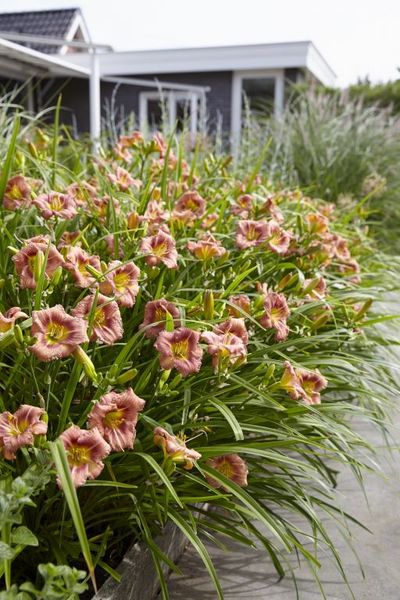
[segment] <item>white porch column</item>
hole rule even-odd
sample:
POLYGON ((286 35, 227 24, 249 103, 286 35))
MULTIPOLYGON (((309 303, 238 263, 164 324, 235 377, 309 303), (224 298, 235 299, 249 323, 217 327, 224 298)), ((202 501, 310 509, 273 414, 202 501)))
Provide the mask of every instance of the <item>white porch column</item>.
POLYGON ((101 128, 101 98, 100 75, 100 59, 94 48, 91 57, 91 69, 89 83, 90 120, 90 134, 93 144, 94 151, 97 152, 99 147, 101 128))

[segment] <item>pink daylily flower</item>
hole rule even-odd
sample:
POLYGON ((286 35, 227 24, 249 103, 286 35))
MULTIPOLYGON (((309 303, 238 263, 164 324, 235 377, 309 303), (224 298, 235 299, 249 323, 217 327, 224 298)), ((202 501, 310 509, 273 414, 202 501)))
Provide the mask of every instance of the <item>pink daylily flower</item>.
POLYGON ((73 218, 77 213, 75 201, 71 196, 53 191, 47 193, 41 194, 34 199, 33 203, 40 211, 43 218, 47 220, 54 216, 65 220, 73 218))
POLYGON ((154 225, 160 224, 168 219, 168 213, 165 209, 162 202, 155 200, 150 200, 147 206, 143 217, 149 224, 154 225))
POLYGON ((169 433, 168 431, 161 427, 156 427, 154 430, 154 444, 162 448, 165 458, 169 458, 176 463, 184 463, 183 467, 187 470, 191 470, 195 462, 201 458, 201 454, 194 450, 187 448, 185 441, 182 439, 169 433))
POLYGON ((150 266, 155 266, 162 263, 169 268, 174 269, 178 266, 177 262, 178 254, 177 254, 175 241, 172 236, 162 231, 161 230, 158 234, 143 238, 141 244, 141 250, 146 256, 146 263, 150 266))
POLYGON ((71 274, 77 286, 81 288, 86 288, 92 286, 96 283, 96 278, 85 268, 89 265, 101 273, 101 269, 100 258, 96 255, 90 255, 83 249, 77 246, 71 246, 68 250, 65 260, 64 266, 71 274))
MULTIPOLYGON (((111 449, 109 445, 103 438, 98 429, 84 430, 73 424, 59 436, 65 448, 73 482, 76 487, 83 486, 87 479, 94 479, 99 476, 104 467, 103 459, 107 457, 111 449)), ((58 483, 61 488, 60 479, 58 483)))
POLYGON ((186 191, 179 199, 176 203, 174 209, 179 212, 186 211, 190 211, 195 218, 200 218, 204 215, 206 207, 206 202, 204 198, 196 191, 186 191))
POLYGON ((17 175, 8 180, 4 193, 3 204, 4 208, 11 210, 15 210, 29 205, 31 201, 31 187, 25 177, 21 175, 17 175))
POLYGON ((112 391, 104 395, 94 406, 88 418, 88 425, 90 429, 97 428, 103 437, 114 451, 120 452, 127 448, 133 449, 136 435, 136 426, 138 418, 138 413, 144 409, 145 401, 137 396, 130 387, 128 390, 120 393, 112 391))
POLYGON ((243 219, 248 219, 249 215, 252 210, 253 206, 253 197, 249 194, 241 194, 235 201, 231 209, 232 214, 239 216, 243 219))
POLYGON ((230 317, 225 321, 215 326, 213 331, 218 334, 229 334, 234 335, 240 338, 245 345, 247 345, 249 340, 248 332, 245 325, 244 318, 240 317, 238 318, 230 317))
POLYGON ((197 332, 185 327, 181 327, 171 332, 162 331, 158 336, 157 340, 154 345, 160 354, 160 364, 163 369, 169 370, 174 368, 184 377, 192 373, 196 373, 200 370, 203 351, 199 344, 200 334, 197 332))
POLYGON ((236 244, 238 248, 245 249, 261 245, 266 242, 270 234, 268 223, 264 221, 244 220, 238 222, 236 237, 236 244))
POLYGON ((82 206, 87 205, 89 201, 94 199, 97 194, 96 188, 92 185, 85 181, 81 181, 72 184, 67 187, 67 194, 73 198, 75 202, 76 206, 82 206))
POLYGON ((275 221, 278 223, 282 223, 284 221, 284 217, 282 212, 276 204, 274 199, 272 195, 269 195, 266 199, 262 207, 261 208, 261 212, 266 213, 275 221))
POLYGON ((201 223, 201 227, 206 230, 211 230, 213 226, 216 222, 218 220, 219 216, 218 214, 214 212, 209 214, 205 216, 201 223))
POLYGON ((36 339, 36 343, 28 348, 40 361, 49 361, 64 358, 73 353, 78 347, 81 344, 89 341, 86 333, 87 327, 87 322, 80 318, 69 316, 61 305, 57 305, 51 308, 32 312, 32 324, 31 333, 36 339))
POLYGON ((43 409, 29 405, 21 405, 13 415, 7 411, 0 414, 0 452, 6 459, 11 460, 15 459, 17 450, 24 446, 33 445, 35 436, 40 435, 45 435, 47 432, 47 424, 40 418, 46 413, 43 409))
POLYGON ((281 228, 279 224, 276 221, 272 220, 268 222, 267 245, 270 250, 278 254, 285 254, 288 252, 292 236, 289 232, 281 228))
POLYGON ((133 186, 139 188, 143 185, 142 181, 133 178, 129 172, 125 169, 119 166, 116 169, 115 173, 108 174, 108 177, 111 182, 118 186, 121 191, 125 191, 129 190, 133 186))
MULTIPOLYGON (((237 454, 228 454, 224 455, 218 456, 212 458, 207 461, 207 464, 238 485, 244 487, 248 485, 247 481, 248 469, 246 462, 237 454)), ((223 485, 212 477, 207 475, 206 478, 209 484, 216 488, 224 487, 223 485)))
POLYGON ((328 231, 329 223, 329 219, 325 216, 321 214, 317 213, 309 213, 305 218, 309 232, 313 234, 317 234, 319 235, 324 233, 328 231))
MULTIPOLYGON (((91 327, 92 327, 91 341, 98 340, 110 346, 123 337, 123 324, 119 308, 117 302, 101 294, 98 294, 91 327)), ((86 297, 78 303, 76 307, 71 311, 73 316, 88 321, 91 313, 94 301, 96 296, 93 294, 86 297)))
POLYGON ((320 392, 327 387, 328 383, 326 379, 322 376, 318 370, 312 371, 299 368, 294 368, 289 361, 285 361, 284 365, 285 369, 280 382, 280 386, 287 391, 292 399, 301 399, 306 405, 319 404, 321 401, 320 392))
POLYGON ((49 248, 45 272, 47 279, 50 279, 58 267, 64 264, 64 259, 54 245, 50 243, 48 236, 36 236, 25 241, 25 245, 18 253, 14 255, 12 259, 15 265, 16 271, 20 278, 20 284, 22 288, 36 289, 36 282, 34 272, 34 264, 35 258, 40 250, 45 257, 48 247, 49 248))
POLYGON ((276 329, 275 338, 278 341, 282 341, 286 340, 289 334, 289 329, 286 323, 286 321, 290 314, 290 311, 284 294, 273 292, 267 292, 264 296, 264 313, 260 319, 260 324, 266 328, 272 328, 276 329))
POLYGON ((22 311, 21 311, 20 307, 13 307, 8 309, 5 314, 0 312, 0 335, 5 333, 13 328, 16 320, 22 318, 28 318, 28 315, 22 311))
POLYGON ((243 316, 242 312, 238 308, 247 313, 251 312, 250 311, 250 299, 247 295, 243 294, 239 294, 230 297, 229 300, 230 305, 228 305, 228 311, 231 316, 235 317, 239 317, 239 318, 243 316))
POLYGON ((187 245, 188 250, 198 259, 203 261, 207 261, 213 258, 219 258, 226 253, 226 249, 216 240, 212 234, 208 233, 203 236, 203 238, 198 241, 189 241, 187 245))
POLYGON ((144 311, 144 319, 142 323, 139 327, 139 329, 144 331, 144 334, 148 337, 157 337, 160 332, 165 330, 166 326, 166 320, 167 312, 172 317, 174 326, 180 326, 180 312, 177 306, 163 298, 156 300, 147 302, 144 311))
POLYGON ((100 291, 107 296, 113 295, 119 305, 130 308, 135 304, 136 298, 139 291, 139 286, 138 282, 140 274, 140 269, 132 262, 124 264, 119 261, 113 261, 109 264, 105 275, 105 279, 100 284, 100 291))
POLYGON ((241 338, 236 335, 229 332, 223 333, 216 332, 216 328, 211 332, 203 332, 200 338, 208 344, 207 349, 212 358, 212 364, 215 371, 226 368, 230 366, 237 366, 245 362, 247 354, 246 346, 241 338))

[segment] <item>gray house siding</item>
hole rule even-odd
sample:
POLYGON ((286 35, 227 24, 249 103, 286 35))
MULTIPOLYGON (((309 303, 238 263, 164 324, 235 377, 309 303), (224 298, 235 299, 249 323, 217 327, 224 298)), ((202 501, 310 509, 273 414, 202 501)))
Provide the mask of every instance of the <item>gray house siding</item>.
MULTIPOLYGON (((214 129, 216 124, 221 120, 223 131, 230 131, 231 121, 232 71, 221 72, 175 73, 158 75, 154 74, 136 76, 141 79, 157 80, 165 82, 178 83, 189 85, 207 86, 211 90, 206 94, 207 102, 207 119, 210 129, 214 129)), ((44 99, 45 104, 49 104, 49 99, 53 98, 51 106, 55 104, 58 90, 62 92, 62 103, 64 108, 62 117, 64 123, 75 126, 79 132, 85 132, 89 130, 89 104, 88 99, 89 89, 87 80, 74 78, 67 80, 57 79, 47 92, 44 99)), ((101 86, 103 118, 106 116, 105 106, 110 106, 112 99, 118 112, 117 119, 122 114, 127 116, 133 111, 138 119, 139 105, 139 94, 143 91, 148 91, 152 89, 144 86, 118 85, 107 82, 102 82, 101 86)), ((130 76, 135 77, 135 73, 130 76)))

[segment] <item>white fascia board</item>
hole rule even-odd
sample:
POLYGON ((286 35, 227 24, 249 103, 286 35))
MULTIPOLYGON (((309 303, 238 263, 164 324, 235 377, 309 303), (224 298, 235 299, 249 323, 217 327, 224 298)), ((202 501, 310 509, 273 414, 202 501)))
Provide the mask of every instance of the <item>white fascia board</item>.
MULTIPOLYGON (((318 80, 327 85, 334 85, 336 75, 310 40, 309 41, 253 45, 153 50, 104 53, 100 55, 100 72, 102 76, 174 73, 211 71, 298 68, 308 69, 318 80)), ((90 55, 82 53, 71 55, 71 61, 78 65, 86 66, 90 64, 90 55)))
POLYGON ((23 72, 25 68, 30 75, 36 70, 38 75, 45 76, 64 76, 89 77, 90 71, 88 68, 71 63, 66 60, 54 57, 20 45, 10 41, 0 38, 0 57, 10 62, 16 70, 23 72))
MULTIPOLYGON (((87 27, 82 15, 79 10, 75 16, 71 24, 68 32, 64 39, 67 41, 72 41, 79 28, 82 31, 83 41, 88 43, 92 41, 87 27)), ((68 54, 69 45, 66 45, 59 48, 55 53, 62 55, 68 54)))
POLYGON ((315 44, 310 43, 307 55, 306 68, 323 84, 331 87, 335 86, 337 76, 336 74, 323 57, 318 50, 314 45, 315 44))

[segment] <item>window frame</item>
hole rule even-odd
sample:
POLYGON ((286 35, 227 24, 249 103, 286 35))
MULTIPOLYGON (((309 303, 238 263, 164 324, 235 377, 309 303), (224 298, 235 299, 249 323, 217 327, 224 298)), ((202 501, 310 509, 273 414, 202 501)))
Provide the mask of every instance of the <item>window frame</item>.
POLYGON ((284 108, 284 69, 258 69, 256 70, 248 70, 234 71, 232 81, 231 125, 232 144, 234 149, 238 146, 240 139, 242 124, 242 102, 243 80, 248 79, 261 79, 269 78, 275 80, 274 97, 274 113, 275 117, 279 117, 282 113, 284 108))
POLYGON ((169 119, 168 125, 171 131, 174 130, 177 112, 177 102, 181 100, 187 100, 190 105, 190 131, 193 135, 197 133, 199 124, 199 112, 203 111, 205 99, 203 94, 197 91, 191 90, 186 91, 182 90, 161 90, 157 91, 143 91, 139 92, 139 117, 140 129, 145 132, 149 130, 148 109, 148 101, 153 100, 166 101, 169 119))

